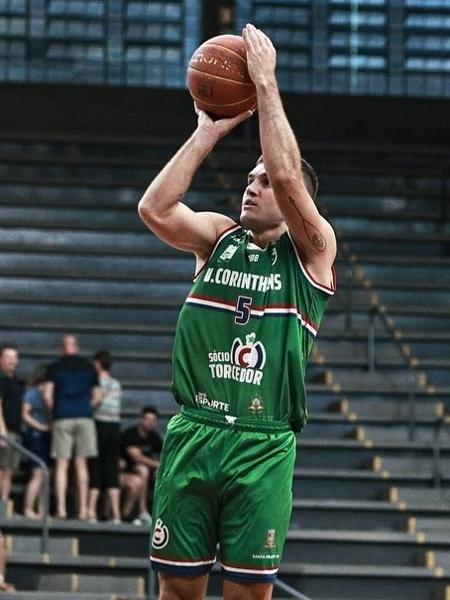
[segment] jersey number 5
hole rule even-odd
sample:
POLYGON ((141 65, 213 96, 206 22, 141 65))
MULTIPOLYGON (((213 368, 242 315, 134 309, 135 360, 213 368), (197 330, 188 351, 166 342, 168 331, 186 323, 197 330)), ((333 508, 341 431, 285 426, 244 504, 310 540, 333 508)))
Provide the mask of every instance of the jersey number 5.
POLYGON ((250 319, 251 313, 252 298, 244 296, 239 296, 237 301, 234 322, 239 325, 244 325, 248 323, 250 319))

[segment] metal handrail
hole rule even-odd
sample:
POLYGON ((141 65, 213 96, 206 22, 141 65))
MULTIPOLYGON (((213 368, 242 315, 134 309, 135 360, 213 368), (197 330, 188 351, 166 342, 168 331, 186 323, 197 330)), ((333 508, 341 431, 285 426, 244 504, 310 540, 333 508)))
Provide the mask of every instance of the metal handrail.
POLYGON ((290 595, 294 598, 296 598, 299 600, 310 600, 312 599, 307 596, 306 596, 300 592, 284 582, 277 577, 274 582, 274 586, 279 588, 290 595))
POLYGON ((44 554, 48 552, 49 528, 49 507, 50 485, 50 473, 47 464, 38 456, 24 447, 24 446, 2 434, 0 434, 0 440, 5 442, 20 452, 21 455, 26 457, 38 464, 43 471, 43 483, 44 511, 41 523, 41 553, 44 554))

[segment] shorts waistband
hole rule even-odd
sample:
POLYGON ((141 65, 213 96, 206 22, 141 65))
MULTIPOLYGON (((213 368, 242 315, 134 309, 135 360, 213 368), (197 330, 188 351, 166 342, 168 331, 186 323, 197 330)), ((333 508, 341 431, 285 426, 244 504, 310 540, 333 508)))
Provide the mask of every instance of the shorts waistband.
POLYGON ((266 433, 265 432, 271 433, 292 431, 290 425, 287 423, 276 421, 265 421, 241 417, 237 417, 229 415, 215 414, 206 414, 196 409, 182 405, 180 413, 182 416, 192 421, 226 429, 266 433))

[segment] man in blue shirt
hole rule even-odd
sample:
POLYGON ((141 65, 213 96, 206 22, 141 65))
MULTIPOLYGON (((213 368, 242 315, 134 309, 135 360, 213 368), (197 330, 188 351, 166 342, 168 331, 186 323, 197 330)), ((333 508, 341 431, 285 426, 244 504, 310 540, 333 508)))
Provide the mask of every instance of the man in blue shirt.
POLYGON ((45 386, 44 393, 45 401, 53 416, 53 423, 51 456, 55 459, 55 489, 57 506, 55 515, 59 518, 67 518, 66 497, 69 461, 74 457, 78 495, 78 518, 87 520, 87 503, 89 482, 87 458, 97 456, 97 443, 95 426, 92 417, 92 410, 101 400, 101 389, 99 385, 98 376, 93 365, 79 355, 79 346, 77 338, 72 335, 63 335, 61 357, 48 367, 48 381, 45 386))

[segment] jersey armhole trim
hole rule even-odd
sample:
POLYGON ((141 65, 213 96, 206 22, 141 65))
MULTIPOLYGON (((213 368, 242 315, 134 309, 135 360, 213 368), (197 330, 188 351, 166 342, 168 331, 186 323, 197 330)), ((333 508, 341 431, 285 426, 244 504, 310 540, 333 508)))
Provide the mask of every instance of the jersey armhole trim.
POLYGON ((331 286, 326 286, 316 281, 312 275, 311 275, 302 261, 297 247, 294 241, 291 236, 289 230, 287 233, 290 241, 294 250, 294 252, 302 272, 305 277, 312 286, 329 295, 330 296, 334 295, 336 288, 336 272, 334 266, 331 267, 331 286))
POLYGON ((236 230, 241 229, 241 225, 235 224, 220 232, 218 236, 215 243, 210 252, 207 258, 202 266, 195 274, 193 278, 193 282, 195 283, 206 266, 219 245, 225 237, 231 233, 236 230))

